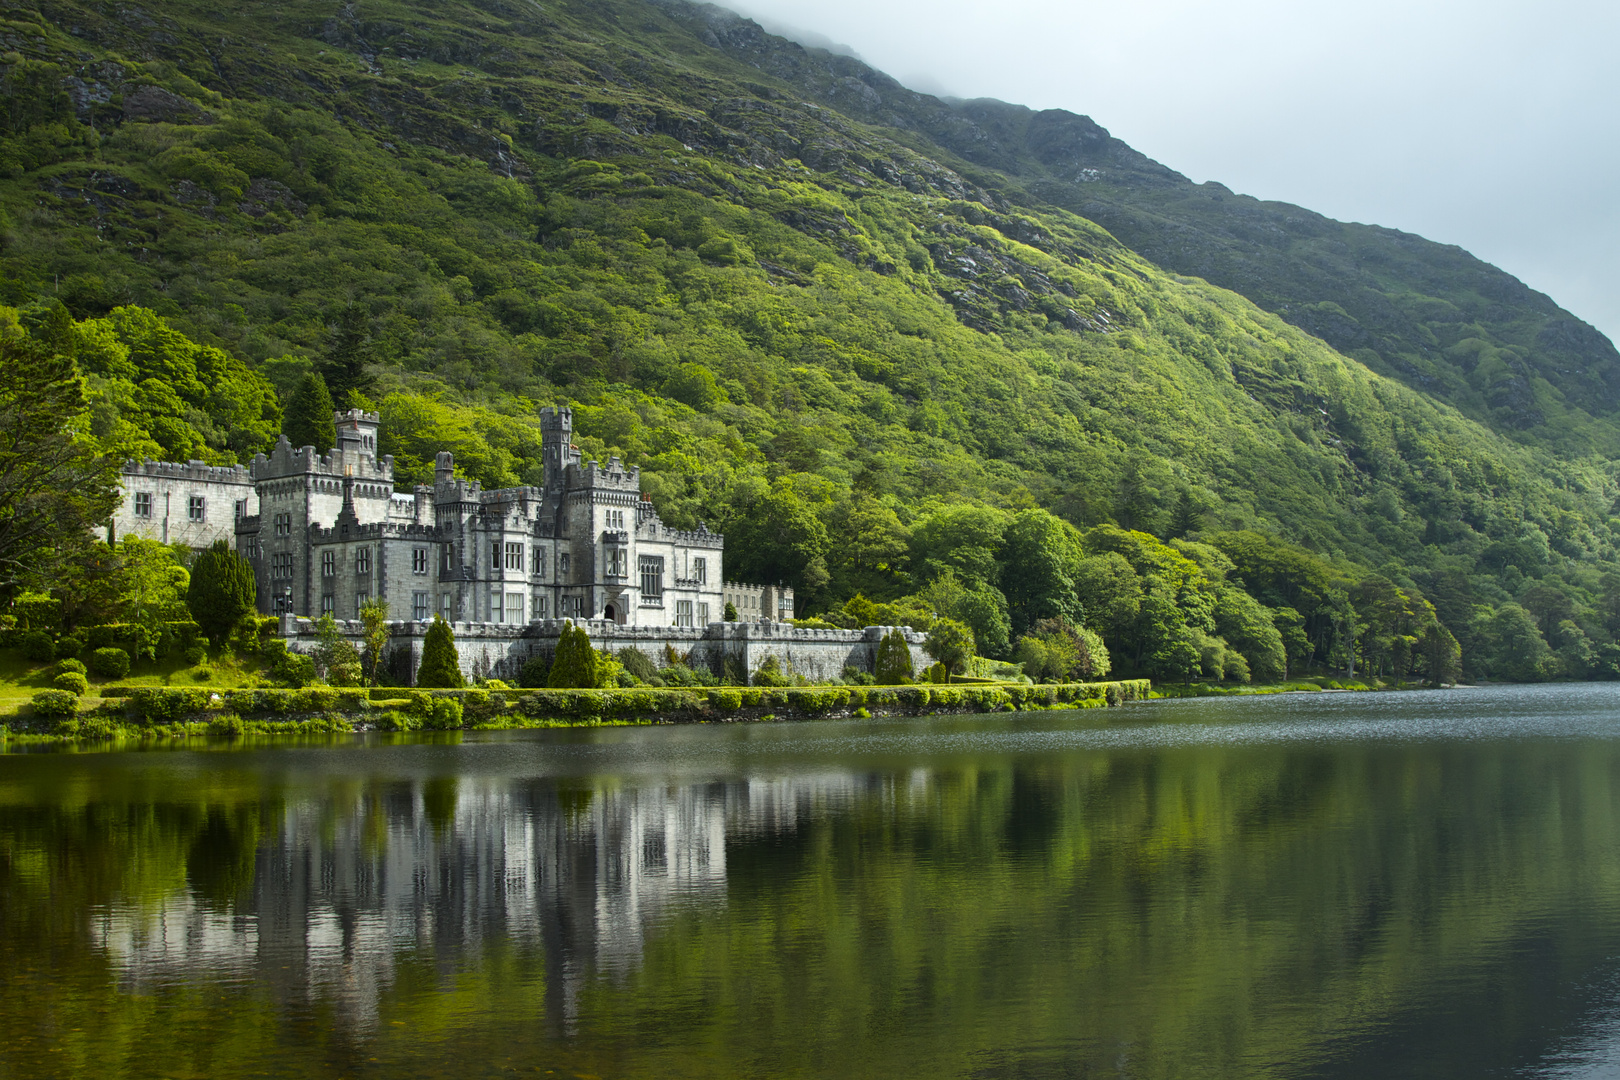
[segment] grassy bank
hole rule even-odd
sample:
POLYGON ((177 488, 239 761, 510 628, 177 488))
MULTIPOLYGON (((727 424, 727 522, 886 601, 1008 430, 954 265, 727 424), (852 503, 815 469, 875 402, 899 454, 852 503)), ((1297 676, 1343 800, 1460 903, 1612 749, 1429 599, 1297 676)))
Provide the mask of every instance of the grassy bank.
POLYGON ((99 699, 81 698, 76 709, 52 716, 30 705, 7 724, 6 738, 31 741, 170 738, 201 735, 288 734, 363 731, 462 730, 622 724, 690 723, 978 713, 1013 710, 1105 707, 1148 698, 1152 690, 1146 679, 1116 682, 1034 685, 1003 683, 956 685, 766 687, 731 687, 700 689, 514 690, 303 689, 294 690, 128 685, 104 685, 99 699))

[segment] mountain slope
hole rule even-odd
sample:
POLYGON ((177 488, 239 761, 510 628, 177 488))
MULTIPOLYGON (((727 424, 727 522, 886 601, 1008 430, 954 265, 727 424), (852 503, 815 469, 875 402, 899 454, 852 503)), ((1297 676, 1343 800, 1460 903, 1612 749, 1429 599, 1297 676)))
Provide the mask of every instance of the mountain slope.
MULTIPOLYGON (((1616 488, 1606 467, 1503 438, 1432 397, 1383 377, 1232 292, 1163 270, 1114 235, 1036 192, 1023 149, 1033 138, 1091 142, 1140 189, 1180 190, 1180 178, 1072 119, 987 103, 955 106, 903 92, 932 127, 883 105, 900 94, 852 61, 804 51, 723 13, 672 3, 296 3, 233 9, 177 0, 158 9, 50 0, 0 23, 8 177, 0 186, 0 269, 10 304, 58 298, 83 320, 132 302, 154 309, 191 337, 237 354, 286 394, 314 361, 361 360, 403 483, 417 481, 440 445, 486 485, 534 482, 540 473, 536 405, 574 400, 584 450, 641 463, 665 519, 687 527, 702 519, 738 537, 727 564, 743 574, 796 576, 816 605, 836 604, 857 589, 895 596, 924 583, 912 537, 941 505, 1046 506, 1081 527, 1106 522, 1178 535, 1259 528, 1305 545, 1351 583, 1377 567, 1414 592, 1421 584, 1458 630, 1534 585, 1563 589, 1593 642, 1609 632, 1596 612, 1617 553, 1609 515, 1616 488), (804 578, 807 555, 826 562, 825 577, 804 578)), ((200 416, 194 439, 219 461, 245 452, 200 416)), ((108 361, 81 355, 104 402, 123 384, 108 361)), ((108 444, 132 452, 166 441, 105 427, 108 444)))
POLYGON ((1457 248, 1391 229, 1339 222, 1296 206, 1236 195, 1218 182, 1197 184, 1130 148, 1089 118, 1060 110, 1037 111, 992 100, 949 102, 918 94, 851 57, 802 49, 721 8, 666 5, 724 53, 789 83, 815 101, 959 156, 962 162, 995 170, 1018 182, 1027 196, 1084 215, 1160 266, 1232 289, 1367 364, 1522 442, 1577 453, 1620 454, 1620 354, 1605 336, 1511 276, 1457 248))

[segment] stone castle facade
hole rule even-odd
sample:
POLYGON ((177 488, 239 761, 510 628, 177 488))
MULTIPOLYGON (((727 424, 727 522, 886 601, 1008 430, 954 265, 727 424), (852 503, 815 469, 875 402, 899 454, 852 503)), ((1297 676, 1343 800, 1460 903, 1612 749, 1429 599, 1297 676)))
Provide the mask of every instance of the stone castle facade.
POLYGON ((623 626, 701 628, 720 621, 729 598, 745 621, 794 617, 792 589, 724 582, 723 537, 704 528, 685 532, 665 525, 641 490, 638 468, 584 461, 573 443, 570 408, 542 409, 544 485, 492 490, 456 477, 451 454, 438 454, 433 482, 406 494, 395 492, 392 456, 378 454, 379 414, 353 410, 336 414, 337 446, 325 454, 281 442, 245 468, 130 461, 123 470, 124 500, 114 520, 114 531, 200 547, 228 537, 256 569, 260 610, 266 614, 352 619, 371 597, 386 599, 392 619, 424 622, 439 614, 452 622, 514 627, 566 618, 623 626))

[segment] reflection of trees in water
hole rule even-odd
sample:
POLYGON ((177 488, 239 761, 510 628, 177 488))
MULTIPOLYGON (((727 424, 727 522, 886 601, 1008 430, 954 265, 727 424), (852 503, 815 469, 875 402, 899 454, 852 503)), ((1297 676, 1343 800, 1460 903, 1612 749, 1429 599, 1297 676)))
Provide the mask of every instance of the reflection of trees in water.
MULTIPOLYGON (((1333 1039, 1349 1039, 1474 966, 1498 963, 1526 925, 1550 925, 1548 951, 1572 971, 1594 946, 1548 915, 1620 895, 1620 765, 1612 746, 1524 745, 1241 747, 1027 754, 937 761, 930 767, 791 775, 778 781, 667 785, 475 779, 245 781, 227 790, 101 783, 25 800, 0 785, 0 948, 17 957, 51 940, 59 973, 77 949, 84 984, 116 976, 125 994, 105 1001, 156 1000, 178 983, 264 987, 267 1039, 389 1037, 391 1025, 436 1011, 441 1032, 615 1049, 643 1075, 723 1073, 713 1054, 785 1073, 812 1045, 823 1073, 1106 1072, 1127 1059, 1135 1075, 1189 1075, 1197 1062, 1246 1075, 1333 1039)), ((1504 1040, 1540 1024, 1548 996, 1516 991, 1469 1003, 1504 1040)))

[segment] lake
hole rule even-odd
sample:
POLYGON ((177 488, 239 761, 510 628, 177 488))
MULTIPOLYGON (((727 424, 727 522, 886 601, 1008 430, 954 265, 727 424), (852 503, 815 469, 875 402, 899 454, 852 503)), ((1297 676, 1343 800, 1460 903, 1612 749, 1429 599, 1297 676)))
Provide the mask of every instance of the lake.
POLYGON ((1596 1077, 1620 1074, 1620 685, 1582 685, 1153 702, 1119 709, 900 720, 347 737, 110 752, 53 750, 0 754, 0 1076, 555 1077, 1596 1077))

